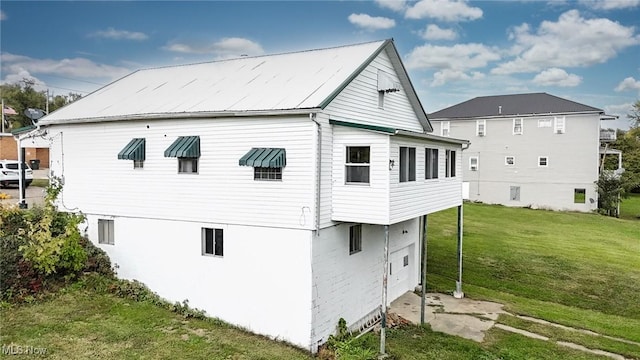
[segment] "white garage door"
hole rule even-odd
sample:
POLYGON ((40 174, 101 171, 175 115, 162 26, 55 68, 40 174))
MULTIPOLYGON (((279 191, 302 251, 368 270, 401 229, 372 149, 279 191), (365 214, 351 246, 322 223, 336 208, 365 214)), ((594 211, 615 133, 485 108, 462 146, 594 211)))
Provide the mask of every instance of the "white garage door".
POLYGON ((389 303, 408 291, 413 289, 410 282, 412 268, 413 268, 411 252, 410 247, 406 247, 390 254, 389 283, 389 293, 388 295, 389 303))

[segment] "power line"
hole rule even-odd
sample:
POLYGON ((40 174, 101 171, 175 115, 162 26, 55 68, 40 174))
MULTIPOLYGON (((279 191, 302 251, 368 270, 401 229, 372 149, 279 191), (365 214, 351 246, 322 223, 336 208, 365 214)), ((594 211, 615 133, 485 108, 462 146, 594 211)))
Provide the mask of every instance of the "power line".
POLYGON ((48 87, 60 89, 76 92, 81 93, 89 93, 89 91, 86 91, 74 89, 62 87, 50 85, 48 83, 46 86, 48 87))
POLYGON ((103 86, 107 84, 100 83, 84 80, 74 78, 66 77, 61 76, 57 75, 48 74, 47 76, 58 78, 75 81, 87 83, 97 85, 103 86))

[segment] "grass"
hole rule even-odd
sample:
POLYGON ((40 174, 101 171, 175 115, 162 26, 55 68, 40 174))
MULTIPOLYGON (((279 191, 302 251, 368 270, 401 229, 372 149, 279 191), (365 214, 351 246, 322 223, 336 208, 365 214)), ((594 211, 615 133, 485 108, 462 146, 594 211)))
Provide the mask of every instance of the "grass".
POLYGON ((33 179, 31 186, 42 187, 47 187, 49 184, 49 180, 47 179, 33 179))
POLYGON ((620 204, 620 217, 624 219, 636 220, 640 220, 640 194, 629 194, 629 197, 621 200, 623 201, 620 204))

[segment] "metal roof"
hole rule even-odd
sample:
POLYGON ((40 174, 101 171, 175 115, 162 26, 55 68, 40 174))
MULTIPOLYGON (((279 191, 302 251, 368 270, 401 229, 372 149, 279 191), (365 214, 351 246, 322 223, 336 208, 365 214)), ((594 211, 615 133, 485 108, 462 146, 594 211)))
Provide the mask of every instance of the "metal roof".
POLYGON ((166 157, 189 158, 200 158, 200 140, 199 136, 180 136, 165 150, 164 155, 166 157))
POLYGON ((423 114, 423 126, 429 127, 424 111, 398 57, 392 39, 332 48, 274 55, 241 58, 195 64, 139 70, 96 91, 40 119, 42 125, 71 122, 120 120, 152 118, 178 118, 184 116, 237 114, 244 112, 264 112, 323 108, 367 65, 385 48, 392 56, 401 80, 407 89, 414 108, 423 114))
POLYGON ((134 138, 128 143, 118 155, 118 159, 132 160, 139 161, 145 161, 145 142, 146 142, 144 138, 134 138))
POLYGON ((430 120, 439 119, 470 118, 500 116, 544 114, 553 113, 562 113, 589 112, 604 113, 603 110, 558 97, 545 93, 530 93, 528 94, 520 94, 489 96, 477 97, 430 114, 429 115, 430 120))

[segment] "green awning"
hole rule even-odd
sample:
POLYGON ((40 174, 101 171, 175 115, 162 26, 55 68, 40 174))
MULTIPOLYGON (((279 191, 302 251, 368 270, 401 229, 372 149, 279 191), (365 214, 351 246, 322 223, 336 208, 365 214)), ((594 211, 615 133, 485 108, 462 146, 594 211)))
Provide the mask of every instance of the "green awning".
POLYGON ((286 166, 286 153, 284 148, 253 148, 239 160, 239 165, 243 166, 247 166, 271 168, 281 168, 286 166))
POLYGON ((166 157, 191 158, 200 158, 200 140, 199 136, 182 136, 177 139, 165 150, 164 155, 166 157))
POLYGON ((132 160, 137 161, 145 161, 145 138, 133 138, 118 154, 118 159, 132 160))

